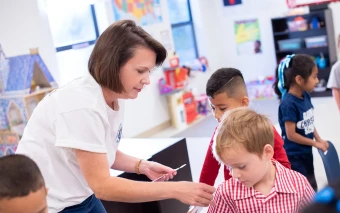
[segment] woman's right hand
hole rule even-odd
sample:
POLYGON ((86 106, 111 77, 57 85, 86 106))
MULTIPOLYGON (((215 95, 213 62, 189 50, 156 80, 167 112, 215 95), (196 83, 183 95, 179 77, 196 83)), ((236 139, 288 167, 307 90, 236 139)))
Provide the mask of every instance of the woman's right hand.
POLYGON ((177 186, 173 188, 174 198, 184 203, 189 205, 196 206, 206 207, 210 205, 215 205, 215 204, 213 200, 213 193, 215 192, 215 188, 209 185, 203 183, 185 182, 175 182, 177 186))

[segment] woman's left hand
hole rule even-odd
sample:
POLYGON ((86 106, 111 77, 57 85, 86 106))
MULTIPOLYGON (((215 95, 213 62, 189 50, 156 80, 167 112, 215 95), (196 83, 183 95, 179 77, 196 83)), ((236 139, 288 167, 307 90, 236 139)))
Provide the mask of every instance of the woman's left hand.
POLYGON ((155 162, 143 160, 141 163, 140 168, 140 173, 145 175, 151 180, 155 180, 163 175, 165 176, 158 180, 156 181, 168 181, 168 180, 173 178, 177 173, 178 172, 171 168, 155 162))

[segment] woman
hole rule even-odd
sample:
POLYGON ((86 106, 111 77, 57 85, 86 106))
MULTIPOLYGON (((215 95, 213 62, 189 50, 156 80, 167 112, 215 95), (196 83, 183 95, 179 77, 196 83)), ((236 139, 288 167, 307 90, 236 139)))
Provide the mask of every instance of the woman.
MULTIPOLYGON (((110 176, 109 168, 146 175, 152 180, 164 174, 168 174, 163 180, 171 179, 176 173, 173 169, 154 162, 150 162, 132 157, 117 150, 122 131, 123 111, 122 99, 135 99, 143 88, 150 83, 149 74, 154 67, 162 64, 166 57, 166 49, 132 21, 125 20, 117 22, 104 31, 97 41, 89 60, 89 74, 84 77, 75 80, 51 93, 42 100, 36 108, 27 125, 16 152, 28 155, 37 162, 42 172, 49 190, 47 199, 50 212, 84 212, 86 207, 86 212, 97 213, 106 212, 99 199, 111 201, 132 202, 145 202, 173 198, 191 205, 208 206, 212 199, 214 188, 204 184, 185 182, 139 182, 110 176)), ((136 113, 144 113, 137 110, 136 113)))

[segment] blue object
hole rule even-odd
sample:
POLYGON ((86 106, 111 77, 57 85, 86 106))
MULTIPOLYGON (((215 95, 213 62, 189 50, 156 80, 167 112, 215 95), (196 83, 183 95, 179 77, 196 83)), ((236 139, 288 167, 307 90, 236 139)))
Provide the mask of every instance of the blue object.
POLYGON ((319 191, 315 196, 314 201, 318 203, 327 204, 333 201, 335 192, 334 191, 331 187, 325 187, 325 188, 319 191))
POLYGON ((336 150, 333 144, 329 141, 328 140, 329 146, 329 147, 325 154, 322 150, 318 149, 318 151, 322 159, 324 166, 328 182, 331 182, 340 179, 340 167, 339 158, 336 150))
POLYGON ((278 41, 279 50, 282 51, 292 50, 301 49, 302 47, 302 40, 299 38, 295 39, 290 39, 282 40, 278 41))
POLYGON ((320 28, 319 21, 317 17, 313 17, 311 20, 310 25, 311 29, 316 29, 320 28))
POLYGON ((291 55, 287 55, 286 58, 281 61, 278 68, 278 76, 279 80, 278 83, 278 87, 282 95, 282 100, 285 94, 286 94, 287 90, 288 89, 284 88, 284 72, 285 68, 289 68, 289 64, 291 60, 295 55, 293 54, 291 55))
POLYGON ((73 206, 67 207, 60 212, 61 213, 85 213, 83 212, 92 213, 107 213, 102 203, 99 199, 94 196, 96 195, 91 195, 91 196, 81 203, 73 206))
POLYGON ((235 5, 242 4, 242 0, 223 0, 224 4, 224 6, 231 6, 235 5))
POLYGON ((321 57, 317 56, 315 61, 318 67, 321 68, 321 69, 326 67, 327 65, 327 60, 323 57, 321 57))
POLYGON ((330 204, 334 201, 336 201, 336 208, 337 212, 340 212, 340 201, 338 200, 336 200, 335 195, 334 189, 331 189, 333 188, 327 186, 316 194, 314 200, 316 203, 325 204, 330 204))

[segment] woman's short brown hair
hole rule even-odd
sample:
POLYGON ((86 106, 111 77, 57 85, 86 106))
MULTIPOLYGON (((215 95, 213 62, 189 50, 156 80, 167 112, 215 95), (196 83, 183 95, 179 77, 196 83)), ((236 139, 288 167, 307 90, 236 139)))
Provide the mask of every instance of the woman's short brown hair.
POLYGON ((100 85, 118 93, 124 92, 124 88, 121 82, 119 73, 122 66, 124 66, 127 61, 132 58, 135 50, 139 46, 148 48, 156 52, 156 65, 159 66, 163 63, 167 55, 166 50, 163 45, 154 39, 145 31, 141 27, 136 25, 134 21, 130 20, 122 20, 114 23, 105 30, 98 39, 96 43, 89 59, 88 66, 89 72, 100 85))

